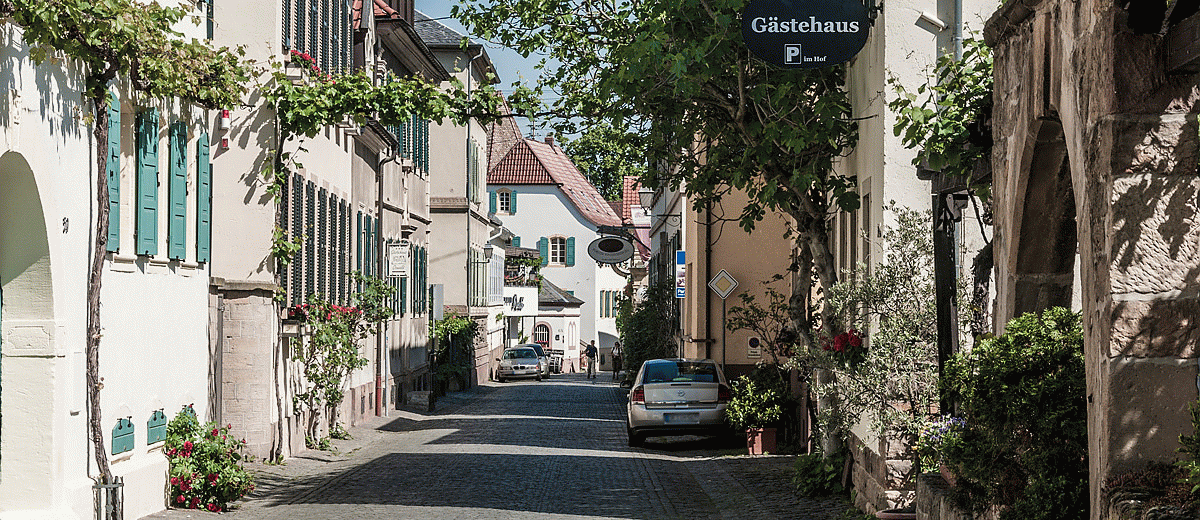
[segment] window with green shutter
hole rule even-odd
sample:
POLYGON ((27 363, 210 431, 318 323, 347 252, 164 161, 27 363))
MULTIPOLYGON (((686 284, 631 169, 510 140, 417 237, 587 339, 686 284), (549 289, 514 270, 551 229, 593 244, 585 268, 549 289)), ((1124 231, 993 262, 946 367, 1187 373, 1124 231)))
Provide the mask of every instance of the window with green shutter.
POLYGON ((136 251, 138 255, 152 256, 158 254, 157 226, 158 222, 157 201, 159 183, 158 176, 158 117, 156 109, 149 108, 138 114, 136 136, 137 152, 137 206, 135 230, 136 234, 136 251))
POLYGON ((541 266, 547 266, 549 262, 549 240, 545 237, 541 237, 538 241, 537 246, 541 259, 541 266))
MULTIPOLYGON (((291 220, 290 231, 293 242, 296 238, 304 236, 303 219, 304 209, 303 190, 303 178, 298 174, 293 174, 291 181, 292 196, 290 214, 291 220)), ((288 269, 290 273, 291 281, 289 296, 291 305, 299 305, 304 303, 303 292, 303 249, 296 249, 288 269)))
POLYGON ((521 245, 521 238, 518 236, 514 236, 512 239, 512 246, 515 247, 520 247, 521 245))
POLYGON ((566 239, 566 244, 565 265, 570 267, 575 265, 575 237, 570 237, 566 239))
POLYGON ((196 226, 197 244, 197 262, 206 263, 211 260, 212 189, 212 167, 210 158, 209 137, 207 133, 201 133, 197 140, 197 222, 196 226))
POLYGON ((489 189, 489 213, 493 214, 497 213, 497 192, 489 189))
POLYGON ((517 190, 511 190, 509 196, 509 208, 508 212, 513 215, 516 215, 517 211, 517 190))
POLYGON ((329 268, 328 239, 329 241, 328 194, 326 188, 319 188, 317 202, 317 220, 315 232, 317 236, 317 256, 316 273, 317 277, 315 293, 327 299, 330 295, 327 284, 329 268))
POLYGON ((147 423, 147 445, 159 442, 164 441, 166 437, 166 433, 167 419, 163 410, 161 409, 153 412, 147 423))
POLYGON ((303 229, 305 234, 304 247, 304 276, 305 280, 304 293, 301 301, 306 301, 308 296, 314 294, 316 290, 315 277, 316 253, 316 187, 314 182, 310 180, 305 183, 305 216, 303 229))
POLYGON ((187 129, 185 123, 177 121, 171 124, 169 135, 169 167, 168 204, 169 212, 167 232, 168 246, 168 258, 172 260, 182 260, 186 259, 187 199, 187 182, 188 178, 186 166, 187 129))
POLYGON ((110 92, 110 96, 108 112, 108 155, 106 159, 106 168, 109 202, 109 229, 107 237, 106 250, 110 252, 119 252, 120 238, 120 193, 121 121, 120 100, 115 92, 110 92))
POLYGON ((112 445, 111 454, 115 455, 133 450, 135 442, 135 426, 129 418, 122 418, 118 420, 117 424, 112 431, 112 445))

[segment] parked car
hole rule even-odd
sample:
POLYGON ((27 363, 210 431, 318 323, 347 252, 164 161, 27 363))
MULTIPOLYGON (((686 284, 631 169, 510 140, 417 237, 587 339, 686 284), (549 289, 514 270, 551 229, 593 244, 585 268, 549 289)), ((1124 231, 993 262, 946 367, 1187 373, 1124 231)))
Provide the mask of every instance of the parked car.
POLYGON ((543 364, 536 351, 532 348, 525 346, 506 348, 499 359, 499 366, 497 370, 497 380, 502 383, 509 379, 524 378, 534 378, 539 381, 542 379, 543 369, 543 364))
POLYGON ((656 359, 645 361, 634 379, 629 395, 627 411, 627 432, 629 446, 640 446, 647 437, 683 435, 726 435, 730 431, 724 420, 724 411, 730 399, 730 388, 719 366, 711 360, 691 359, 656 359))
POLYGON ((537 353, 538 357, 541 362, 544 377, 549 377, 551 370, 551 360, 542 345, 537 343, 529 343, 527 344, 521 344, 516 347, 526 347, 534 349, 537 353))

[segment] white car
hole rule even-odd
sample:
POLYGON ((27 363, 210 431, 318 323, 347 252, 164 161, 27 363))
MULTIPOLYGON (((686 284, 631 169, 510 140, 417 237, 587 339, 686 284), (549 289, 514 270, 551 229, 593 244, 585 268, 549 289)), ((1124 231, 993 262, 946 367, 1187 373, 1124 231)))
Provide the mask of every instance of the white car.
POLYGON ((645 362, 634 379, 629 395, 627 421, 628 442, 630 446, 640 446, 646 437, 682 435, 725 435, 730 431, 724 420, 724 412, 730 399, 730 388, 719 366, 710 360, 690 359, 656 359, 645 362))
POLYGON ((506 349, 498 360, 499 364, 497 371, 497 380, 502 383, 509 379, 524 378, 534 378, 538 381, 542 380, 543 369, 542 362, 537 353, 533 348, 519 346, 506 349))

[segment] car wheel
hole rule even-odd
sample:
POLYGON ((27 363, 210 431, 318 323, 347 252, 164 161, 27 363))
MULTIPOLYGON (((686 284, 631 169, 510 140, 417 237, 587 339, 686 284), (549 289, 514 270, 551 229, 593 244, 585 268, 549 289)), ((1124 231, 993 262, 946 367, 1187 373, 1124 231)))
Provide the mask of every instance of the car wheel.
POLYGON ((642 446, 644 440, 643 436, 638 434, 631 428, 627 428, 628 446, 633 447, 638 447, 642 446))
POLYGON ((502 377, 499 377, 498 380, 499 383, 505 383, 506 381, 506 379, 502 377))
POLYGON ((536 376, 535 380, 539 382, 542 381, 542 376, 540 373, 536 376))

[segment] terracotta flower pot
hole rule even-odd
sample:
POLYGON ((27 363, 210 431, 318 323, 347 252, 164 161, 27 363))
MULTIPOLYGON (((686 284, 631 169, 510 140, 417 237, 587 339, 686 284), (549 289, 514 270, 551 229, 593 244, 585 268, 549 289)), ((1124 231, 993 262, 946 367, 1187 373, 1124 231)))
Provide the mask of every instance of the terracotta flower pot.
POLYGON ((761 455, 767 453, 772 453, 776 451, 776 436, 777 428, 751 428, 747 430, 747 446, 750 455, 761 455))

